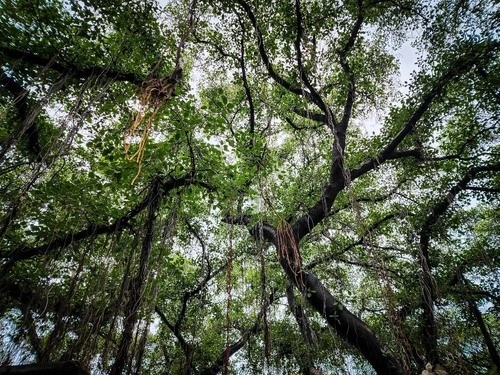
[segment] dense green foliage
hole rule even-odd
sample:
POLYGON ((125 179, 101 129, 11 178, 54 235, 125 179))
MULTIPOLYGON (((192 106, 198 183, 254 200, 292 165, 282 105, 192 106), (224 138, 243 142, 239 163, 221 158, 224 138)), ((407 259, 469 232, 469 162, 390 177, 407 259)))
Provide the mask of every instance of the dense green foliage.
POLYGON ((500 285, 500 110, 499 12, 493 1, 346 0, 342 1, 180 0, 159 4, 152 0, 0 0, 0 229, 0 361, 5 365, 77 360, 93 373, 188 374, 244 373, 365 374, 414 374, 433 369, 435 374, 493 374, 499 372, 500 285))

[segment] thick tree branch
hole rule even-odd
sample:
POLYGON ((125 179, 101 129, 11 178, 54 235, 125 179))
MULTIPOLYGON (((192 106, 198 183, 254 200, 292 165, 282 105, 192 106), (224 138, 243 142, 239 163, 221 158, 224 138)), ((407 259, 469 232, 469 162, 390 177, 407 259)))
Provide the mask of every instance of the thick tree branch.
POLYGON ((277 245, 276 229, 271 225, 265 222, 260 222, 250 227, 252 220, 249 216, 244 215, 234 216, 226 215, 221 221, 230 224, 239 225, 247 227, 248 231, 255 239, 260 241, 265 240, 277 245))
MULTIPOLYGON (((500 369, 500 357, 493 340, 487 327, 485 323, 482 315, 476 303, 470 296, 465 296, 466 300, 469 306, 469 308, 476 320, 482 334, 485 342, 492 361, 496 369, 500 369)), ((460 282, 468 289, 470 283, 460 271, 457 272, 457 277, 460 282)))
POLYGON ((296 114, 307 119, 308 119, 325 124, 327 123, 327 119, 325 115, 321 113, 318 113, 305 110, 304 110, 296 106, 292 108, 292 111, 296 114))
POLYGON ((398 359, 392 355, 390 350, 364 322, 352 313, 337 299, 329 292, 314 274, 304 271, 301 275, 304 285, 302 290, 308 301, 314 308, 336 331, 342 338, 359 350, 372 366, 378 374, 391 375, 402 375, 403 371, 398 359))
MULTIPOLYGON (((151 198, 148 193, 145 198, 125 215, 115 220, 110 224, 92 224, 80 231, 59 235, 53 240, 43 245, 35 246, 22 245, 12 250, 2 249, 0 257, 8 259, 11 264, 16 262, 52 252, 52 251, 65 248, 74 243, 93 236, 110 233, 115 233, 129 226, 131 220, 145 209, 147 208, 151 198)), ((193 180, 189 177, 185 177, 177 179, 172 178, 162 181, 161 186, 161 195, 163 199, 169 192, 178 187, 196 184, 211 189, 207 184, 199 181, 193 180)))
POLYGON ((299 126, 294 123, 290 118, 286 117, 285 116, 285 121, 295 130, 299 131, 309 129, 309 130, 314 129, 318 129, 324 125, 311 126, 313 127, 307 126, 299 126))
POLYGON ((131 83, 139 86, 143 84, 145 80, 132 73, 115 71, 107 68, 97 66, 83 67, 74 64, 63 62, 59 62, 55 57, 44 57, 30 52, 17 50, 6 46, 0 46, 0 53, 9 58, 17 61, 21 61, 29 64, 36 65, 56 71, 62 74, 69 75, 74 78, 81 79, 86 79, 97 76, 104 77, 114 81, 122 81, 131 83))
POLYGON ((45 375, 49 374, 54 375, 89 375, 89 372, 81 366, 79 362, 73 361, 66 362, 45 363, 25 365, 15 366, 0 366, 0 375, 5 375, 9 374, 14 375, 45 375))

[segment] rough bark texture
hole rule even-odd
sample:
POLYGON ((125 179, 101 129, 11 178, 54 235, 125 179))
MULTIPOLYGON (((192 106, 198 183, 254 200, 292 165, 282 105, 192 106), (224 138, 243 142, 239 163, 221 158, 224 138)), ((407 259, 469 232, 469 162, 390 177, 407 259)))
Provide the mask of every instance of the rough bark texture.
POLYGON ((68 362, 46 363, 15 366, 0 366, 0 375, 8 374, 17 375, 87 375, 91 374, 76 361, 66 361, 68 362))

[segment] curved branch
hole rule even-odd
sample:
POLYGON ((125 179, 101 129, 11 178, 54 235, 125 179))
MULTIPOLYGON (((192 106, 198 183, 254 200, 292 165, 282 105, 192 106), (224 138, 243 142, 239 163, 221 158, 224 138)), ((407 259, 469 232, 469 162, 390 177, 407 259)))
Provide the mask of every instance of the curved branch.
POLYGON ((302 108, 296 107, 292 107, 292 111, 296 114, 307 119, 308 119, 325 124, 327 123, 327 119, 325 115, 321 113, 317 113, 301 109, 302 108))
POLYGON ((304 284, 303 291, 307 300, 314 308, 336 331, 345 341, 357 348, 373 367, 378 374, 393 375, 399 375, 403 374, 403 370, 397 358, 392 355, 390 350, 385 343, 381 341, 368 325, 351 312, 336 298, 330 293, 314 274, 303 270, 302 277, 304 284))
POLYGON ((249 109, 249 113, 250 133, 252 137, 251 142, 251 149, 255 142, 254 136, 255 130, 255 111, 253 99, 251 91, 248 82, 246 69, 245 54, 244 41, 244 37, 246 30, 243 22, 239 22, 242 28, 243 33, 240 42, 240 58, 238 59, 240 66, 242 77, 243 84, 248 104, 249 109))
POLYGON ((115 71, 107 68, 97 66, 83 67, 74 64, 63 62, 59 62, 53 57, 47 57, 24 51, 19 50, 4 46, 0 46, 0 53, 1 53, 8 58, 24 62, 29 64, 36 65, 56 71, 62 74, 66 74, 70 75, 74 78, 88 78, 94 76, 102 76, 114 81, 122 81, 131 83, 139 86, 143 84, 145 80, 132 73, 115 71))
POLYGON ((432 364, 439 363, 438 338, 437 327, 434 316, 434 303, 437 293, 437 288, 436 283, 432 274, 432 268, 429 254, 430 240, 433 229, 437 223, 454 201, 457 194, 461 191, 466 189, 468 183, 479 173, 491 171, 496 172, 500 171, 500 164, 483 166, 471 168, 459 182, 453 186, 445 196, 432 207, 431 212, 423 224, 420 233, 420 240, 421 264, 423 275, 422 279, 423 299, 423 330, 422 335, 427 358, 432 364))
POLYGON ((265 222, 259 222, 252 226, 249 226, 252 220, 249 216, 244 215, 234 216, 227 215, 221 220, 225 223, 239 225, 247 227, 248 231, 255 239, 260 241, 265 240, 277 246, 277 242, 276 229, 271 225, 265 222))
POLYGON ((155 312, 159 315, 160 319, 170 330, 174 335, 178 341, 187 359, 189 354, 191 350, 190 344, 186 342, 186 341, 183 336, 178 329, 177 329, 170 323, 165 315, 161 309, 156 305, 155 304, 155 309, 154 307, 155 312))
POLYGON ((351 32, 348 40, 344 47, 338 52, 340 59, 340 64, 349 82, 349 87, 346 98, 346 102, 344 106, 343 115, 340 125, 344 130, 347 128, 351 116, 355 98, 355 82, 353 73, 346 57, 350 50, 352 49, 361 29, 364 19, 361 8, 361 2, 358 0, 359 11, 358 16, 351 32))
MULTIPOLYGON (((115 220, 110 224, 91 224, 84 229, 77 232, 73 232, 57 236, 55 239, 43 245, 35 246, 22 245, 12 250, 2 249, 0 253, 0 258, 8 259, 11 265, 18 261, 25 260, 37 256, 49 253, 57 249, 62 249, 66 248, 75 242, 79 242, 88 237, 117 232, 129 226, 132 219, 148 207, 151 198, 149 192, 145 198, 125 215, 115 220)), ((193 180, 189 177, 185 177, 178 179, 170 178, 166 181, 161 181, 161 198, 165 197, 169 192, 178 187, 196 184, 204 187, 210 189, 205 183, 193 180)))
POLYGON ((424 115, 430 107, 434 100, 442 94, 446 86, 453 80, 462 74, 466 72, 473 66, 477 64, 482 60, 492 59, 492 54, 488 49, 487 52, 481 51, 479 47, 489 47, 480 45, 474 49, 458 57, 454 62, 450 63, 450 68, 439 77, 434 85, 423 97, 420 103, 398 133, 377 156, 370 159, 350 171, 351 181, 370 171, 391 158, 396 153, 396 149, 403 140, 414 130, 417 123, 424 115))
POLYGON ((267 70, 270 77, 276 82, 284 88, 294 94, 299 95, 304 95, 305 97, 310 98, 310 94, 304 90, 298 85, 293 85, 287 81, 282 77, 275 71, 273 66, 270 61, 266 50, 264 44, 263 36, 254 14, 252 10, 247 2, 243 0, 237 0, 237 2, 244 10, 250 20, 253 27, 256 33, 258 42, 258 47, 261 58, 267 70))
MULTIPOLYGON (((485 323, 481 313, 475 301, 471 297, 466 295, 465 297, 470 309, 476 320, 482 334, 485 342, 492 361, 496 369, 500 369, 500 357, 498 352, 495 346, 495 344, 485 323)), ((463 274, 459 270, 457 273, 457 277, 462 284, 468 289, 470 284, 463 274)))
POLYGON ((303 82, 309 91, 310 95, 310 100, 318 106, 323 112, 325 114, 326 124, 333 130, 334 125, 336 125, 336 121, 334 119, 333 114, 327 104, 323 100, 316 89, 312 85, 307 75, 303 66, 302 58, 301 43, 303 35, 302 18, 302 14, 300 8, 300 0, 295 0, 296 26, 297 31, 296 34, 296 38, 294 43, 296 52, 296 56, 300 80, 303 82))
POLYGON ((231 356, 241 349, 248 341, 252 336, 263 330, 260 323, 265 313, 268 308, 274 301, 276 298, 274 290, 262 306, 260 311, 257 316, 253 325, 246 330, 237 341, 230 345, 224 350, 220 353, 217 359, 213 365, 198 372, 202 375, 214 375, 218 374, 221 370, 223 366, 225 359, 231 356))

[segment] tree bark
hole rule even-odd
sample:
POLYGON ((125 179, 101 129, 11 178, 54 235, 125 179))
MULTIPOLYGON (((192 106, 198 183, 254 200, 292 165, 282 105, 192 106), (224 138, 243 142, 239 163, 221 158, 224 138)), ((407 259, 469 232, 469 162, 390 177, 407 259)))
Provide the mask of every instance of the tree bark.
POLYGON ((91 374, 76 361, 68 361, 66 362, 47 363, 13 366, 0 366, 0 375, 5 375, 9 374, 16 375, 87 375, 91 374))
MULTIPOLYGON (((500 370, 500 357, 494 343, 489 331, 484 321, 481 313, 475 301, 469 295, 465 295, 465 298, 469 306, 469 308, 476 320, 482 334, 485 342, 492 361, 497 370, 500 370)), ((467 279, 459 271, 458 275, 458 279, 462 282, 465 287, 469 288, 469 284, 467 279)))
POLYGON ((300 257, 298 241, 292 237, 283 236, 278 228, 278 256, 282 267, 290 279, 304 296, 309 303, 345 341, 357 348, 378 374, 391 375, 400 375, 404 373, 400 360, 394 356, 386 344, 382 342, 366 323, 353 314, 337 299, 333 296, 313 273, 302 270, 302 261, 300 257), (288 241, 284 242, 282 238, 288 238, 288 241))

